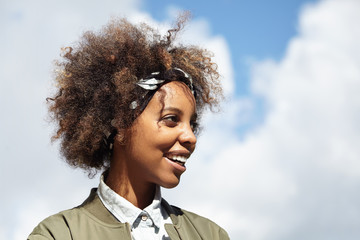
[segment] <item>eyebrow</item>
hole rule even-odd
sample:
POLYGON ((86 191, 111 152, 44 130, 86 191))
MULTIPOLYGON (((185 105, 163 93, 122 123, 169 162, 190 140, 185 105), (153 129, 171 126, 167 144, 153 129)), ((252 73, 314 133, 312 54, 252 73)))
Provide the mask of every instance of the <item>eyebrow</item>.
MULTIPOLYGON (((183 111, 178 108, 174 107, 167 107, 165 108, 160 112, 171 111, 178 113, 176 114, 183 115, 183 111)), ((197 119, 197 114, 196 112, 190 117, 193 119, 197 119)))

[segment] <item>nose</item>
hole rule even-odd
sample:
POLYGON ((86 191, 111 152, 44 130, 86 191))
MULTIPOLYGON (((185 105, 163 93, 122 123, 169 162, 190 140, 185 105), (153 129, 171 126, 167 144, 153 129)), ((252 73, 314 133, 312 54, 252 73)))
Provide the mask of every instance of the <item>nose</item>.
POLYGON ((190 125, 191 124, 186 124, 182 129, 182 130, 179 137, 179 142, 190 151, 193 152, 195 148, 197 140, 197 139, 190 125))

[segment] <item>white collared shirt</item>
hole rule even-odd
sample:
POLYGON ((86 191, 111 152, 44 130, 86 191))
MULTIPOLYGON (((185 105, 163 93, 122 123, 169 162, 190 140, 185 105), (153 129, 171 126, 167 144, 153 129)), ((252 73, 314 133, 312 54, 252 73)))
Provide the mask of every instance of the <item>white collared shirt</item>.
POLYGON ((105 184, 103 175, 102 174, 97 192, 100 199, 106 208, 121 222, 130 224, 131 228, 132 239, 136 240, 140 240, 144 239, 148 240, 152 239, 161 240, 166 240, 170 239, 165 229, 164 224, 167 223, 172 223, 170 217, 161 204, 161 193, 159 185, 156 187, 156 191, 154 199, 152 203, 144 209, 142 210, 138 208, 124 198, 119 195, 111 189, 105 184))

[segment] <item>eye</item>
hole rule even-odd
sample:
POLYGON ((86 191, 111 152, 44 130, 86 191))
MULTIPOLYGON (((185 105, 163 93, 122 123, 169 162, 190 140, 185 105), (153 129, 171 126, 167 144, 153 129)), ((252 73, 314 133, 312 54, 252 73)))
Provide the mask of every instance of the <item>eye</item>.
POLYGON ((179 121, 179 120, 178 116, 174 115, 167 115, 163 117, 162 120, 165 124, 165 125, 169 127, 173 127, 177 126, 177 125, 179 121))
POLYGON ((197 133, 199 125, 196 121, 194 121, 190 122, 190 124, 191 128, 194 133, 197 133))

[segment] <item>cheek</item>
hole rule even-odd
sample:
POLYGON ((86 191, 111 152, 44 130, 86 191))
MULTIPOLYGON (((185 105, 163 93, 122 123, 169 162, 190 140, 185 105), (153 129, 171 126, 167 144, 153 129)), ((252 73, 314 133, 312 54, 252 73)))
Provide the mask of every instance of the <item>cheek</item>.
POLYGON ((136 129, 132 136, 131 141, 131 145, 135 151, 141 151, 141 152, 145 151, 150 152, 148 151, 153 151, 161 145, 162 139, 163 138, 159 127, 157 123, 157 122, 152 121, 154 122, 147 122, 147 124, 143 124, 142 123, 141 128, 136 129))
POLYGON ((133 142, 138 145, 139 145, 139 147, 152 153, 159 152, 162 154, 166 152, 173 147, 177 140, 177 136, 175 132, 170 129, 166 127, 157 127, 152 130, 154 131, 148 131, 143 133, 145 134, 137 136, 138 142, 133 142))
POLYGON ((177 139, 177 133, 176 131, 166 127, 160 127, 158 131, 156 137, 154 134, 153 139, 156 139, 156 141, 155 141, 160 148, 162 148, 167 151, 168 150, 176 143, 177 139))
POLYGON ((177 139, 177 130, 161 125, 158 120, 154 119, 148 120, 150 119, 141 119, 135 127, 135 131, 132 134, 131 143, 132 149, 135 151, 132 153, 141 152, 145 152, 149 154, 153 154, 156 152, 160 152, 162 153, 167 151, 176 143, 177 139))

